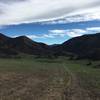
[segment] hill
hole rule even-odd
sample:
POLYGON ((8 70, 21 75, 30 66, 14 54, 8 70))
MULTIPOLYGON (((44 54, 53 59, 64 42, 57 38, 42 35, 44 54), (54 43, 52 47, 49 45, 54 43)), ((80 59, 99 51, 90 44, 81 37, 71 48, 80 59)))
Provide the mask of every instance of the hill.
POLYGON ((60 53, 62 50, 64 54, 69 54, 67 53, 72 54, 78 57, 77 58, 77 59, 81 59, 82 58, 83 59, 84 58, 96 60, 100 59, 100 33, 96 33, 98 34, 85 35, 73 38, 67 41, 60 45, 61 46, 57 48, 60 48, 60 53))
POLYGON ((25 36, 20 36, 15 38, 11 38, 4 35, 0 33, 0 56, 5 55, 6 56, 13 55, 17 55, 21 53, 30 54, 30 55, 34 55, 47 56, 45 55, 50 54, 49 47, 49 46, 43 43, 40 43, 33 41, 27 37, 25 36))
POLYGON ((100 33, 94 34, 85 35, 73 38, 61 44, 57 45, 52 45, 50 46, 43 43, 36 42, 32 40, 25 36, 20 36, 15 38, 11 38, 4 35, 0 33, 0 56, 2 56, 17 55, 21 53, 23 53, 27 54, 40 56, 47 57, 56 56, 54 57, 61 56, 70 56, 71 58, 80 59, 89 59, 96 60, 100 59, 100 33))

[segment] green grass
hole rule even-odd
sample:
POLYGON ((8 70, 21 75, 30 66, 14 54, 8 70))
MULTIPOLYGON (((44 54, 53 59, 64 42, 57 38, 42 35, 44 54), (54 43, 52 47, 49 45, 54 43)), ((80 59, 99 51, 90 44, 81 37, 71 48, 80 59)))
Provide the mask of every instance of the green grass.
POLYGON ((67 62, 64 61, 65 64, 67 68, 79 78, 81 87, 86 88, 84 89, 91 90, 93 92, 95 92, 100 93, 100 67, 98 68, 93 67, 97 65, 100 63, 99 61, 92 61, 92 65, 88 66, 87 67, 87 62, 89 61, 85 60, 79 60, 81 61, 77 60, 79 61, 65 61, 67 62))
MULTIPOLYGON (((36 59, 33 57, 27 57, 23 58, 23 57, 19 59, 0 59, 0 99, 2 98, 6 98, 6 99, 7 100, 11 100, 13 97, 13 100, 18 100, 18 98, 21 100, 25 100, 27 99, 34 100, 33 98, 35 98, 35 100, 38 100, 37 98, 39 98, 39 100, 43 100, 47 100, 48 96, 52 94, 53 95, 55 96, 51 97, 53 96, 48 97, 52 99, 51 100, 53 100, 53 98, 56 98, 58 100, 62 100, 59 98, 62 98, 66 84, 68 80, 68 75, 66 71, 62 65, 61 61, 59 60, 53 60, 53 61, 50 59, 36 59), (21 94, 20 92, 21 90, 21 94), (23 99, 24 97, 25 99, 23 99)), ((2 99, 2 100, 6 100, 4 99, 2 99)))
POLYGON ((18 59, 0 59, 0 71, 32 71, 37 70, 41 69, 39 70, 44 69, 48 69, 48 70, 53 68, 54 67, 55 68, 56 67, 60 68, 58 67, 61 66, 60 62, 56 60, 52 60, 54 61, 47 59, 42 59, 28 58, 22 58, 18 59))
POLYGON ((47 59, 43 58, 45 59, 42 58, 36 59, 32 57, 25 57, 27 58, 15 59, 0 59, 0 71, 21 71, 19 72, 23 71, 21 72, 25 71, 23 72, 27 71, 26 72, 30 71, 32 72, 40 70, 52 70, 53 68, 57 68, 62 67, 62 69, 64 69, 62 65, 62 63, 64 63, 66 67, 67 68, 71 70, 71 71, 75 73, 79 76, 81 77, 82 81, 85 81, 84 84, 85 86, 85 82, 87 82, 87 84, 91 85, 97 88, 100 88, 100 68, 94 68, 93 66, 97 65, 99 62, 100 61, 96 62, 96 61, 91 64, 93 65, 88 66, 86 65, 88 61, 87 60, 81 61, 73 61, 69 60, 66 58, 60 57, 62 58, 55 59, 51 60, 53 59, 47 59))
MULTIPOLYGON (((45 83, 41 83, 38 88, 41 88, 42 86, 42 89, 49 88, 51 86, 57 90, 55 91, 59 91, 58 88, 59 87, 66 89, 67 84, 69 79, 70 74, 69 71, 75 74, 80 81, 79 80, 81 87, 82 87, 93 92, 94 93, 100 93, 100 68, 93 67, 99 64, 99 61, 92 62, 92 65, 88 66, 87 67, 88 60, 67 60, 69 59, 65 57, 61 57, 56 59, 51 59, 41 58, 35 59, 37 58, 30 56, 26 56, 28 57, 23 57, 19 59, 0 59, 0 73, 5 74, 6 72, 13 73, 11 72, 19 73, 23 73, 27 75, 27 73, 30 73, 36 78, 43 81, 43 79, 45 83)), ((42 93, 43 91, 41 90, 40 92, 42 93)), ((17 77, 16 79, 18 80, 17 77)), ((9 98, 8 100, 10 100, 9 98)), ((21 100, 23 100, 22 98, 21 100)), ((44 100, 46 100, 45 98, 44 100)), ((60 100, 59 98, 58 100, 60 100)), ((35 88, 34 89, 35 91, 35 88)))

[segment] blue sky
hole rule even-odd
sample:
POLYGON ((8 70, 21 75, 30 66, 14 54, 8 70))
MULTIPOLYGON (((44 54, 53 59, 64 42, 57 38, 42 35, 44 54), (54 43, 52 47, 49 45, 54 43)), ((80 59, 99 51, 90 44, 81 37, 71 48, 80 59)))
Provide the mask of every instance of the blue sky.
POLYGON ((14 0, 0 0, 0 32, 4 34, 12 37, 16 37, 21 35, 25 35, 35 41, 39 42, 43 42, 49 44, 56 44, 61 43, 69 39, 74 37, 79 36, 86 34, 91 34, 95 33, 100 32, 100 11, 99 13, 100 5, 100 1, 98 0, 93 0, 89 1, 85 0, 77 0, 74 2, 75 1, 63 0, 55 0, 53 3, 52 0, 14 0))

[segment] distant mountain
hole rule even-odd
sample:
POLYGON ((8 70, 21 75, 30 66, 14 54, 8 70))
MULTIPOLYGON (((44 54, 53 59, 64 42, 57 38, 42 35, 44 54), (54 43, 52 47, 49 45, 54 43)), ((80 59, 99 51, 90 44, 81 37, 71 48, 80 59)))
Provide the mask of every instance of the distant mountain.
POLYGON ((6 55, 4 56, 9 55, 16 55, 17 53, 18 52, 12 49, 14 48, 9 48, 8 43, 8 42, 11 38, 4 35, 0 33, 0 56, 2 56, 6 55))
POLYGON ((27 37, 25 36, 22 36, 18 37, 12 39, 13 44, 12 42, 13 49, 14 47, 17 51, 29 54, 38 55, 44 55, 48 54, 49 50, 48 51, 49 46, 43 43, 40 43, 33 41, 27 37))
POLYGON ((49 51, 49 46, 43 43, 40 43, 33 41, 27 37, 26 36, 22 36, 14 38, 11 38, 4 35, 0 33, 0 55, 8 55, 6 56, 11 55, 16 55, 20 53, 24 53, 34 55, 46 56, 46 55, 51 53, 50 49, 49 51))
POLYGON ((75 55, 77 59, 83 58, 82 59, 84 58, 93 59, 95 60, 100 59, 100 33, 96 33, 98 34, 85 35, 73 38, 67 41, 60 45, 60 47, 58 47, 60 50, 60 52, 64 52, 62 53, 69 55, 67 54, 74 55, 75 55))
POLYGON ((40 43, 33 41, 27 37, 25 36, 20 36, 15 38, 11 38, 4 35, 0 33, 0 56, 3 57, 1 56, 17 55, 21 53, 23 53, 33 55, 41 56, 45 57, 49 57, 54 56, 54 57, 61 56, 70 56, 71 58, 80 59, 91 59, 96 60, 100 59, 100 33, 89 35, 85 35, 73 38, 61 44, 57 45, 58 44, 54 45, 47 45, 43 43, 40 43))

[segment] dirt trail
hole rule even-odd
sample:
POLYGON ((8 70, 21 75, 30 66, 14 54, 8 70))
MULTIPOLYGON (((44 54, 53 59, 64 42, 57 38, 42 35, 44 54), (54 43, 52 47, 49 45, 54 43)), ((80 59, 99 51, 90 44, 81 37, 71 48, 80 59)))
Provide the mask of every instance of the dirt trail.
POLYGON ((80 83, 76 76, 74 74, 70 73, 71 77, 71 83, 66 92, 66 100, 91 100, 90 96, 88 95, 88 91, 84 90, 86 89, 81 88, 80 83))
MULTIPOLYGON (((81 80, 76 76, 74 72, 72 72, 68 69, 65 69, 68 71, 69 75, 70 79, 69 77, 69 81, 65 94, 65 100, 100 100, 98 99, 92 99, 94 98, 91 99, 88 93, 90 91, 88 91, 81 87, 80 82, 81 80)), ((64 67, 64 64, 63 65, 64 67)))

